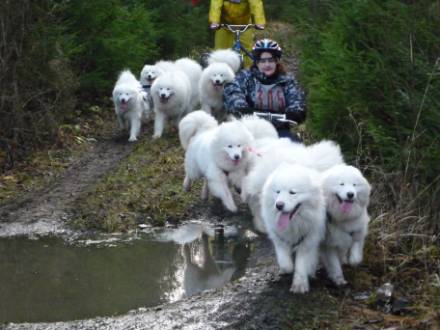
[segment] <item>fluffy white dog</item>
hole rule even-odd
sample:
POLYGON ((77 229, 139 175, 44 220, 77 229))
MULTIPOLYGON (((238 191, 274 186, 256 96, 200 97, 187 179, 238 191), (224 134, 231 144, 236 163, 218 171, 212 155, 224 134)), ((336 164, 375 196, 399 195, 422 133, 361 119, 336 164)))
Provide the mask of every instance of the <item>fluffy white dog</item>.
POLYGON ((345 165, 338 165, 330 169, 323 173, 323 188, 327 206, 327 230, 325 240, 321 248, 321 259, 329 276, 336 285, 343 285, 347 283, 343 275, 342 269, 341 265, 348 262, 351 265, 356 265, 362 262, 364 241, 367 234, 368 225, 370 218, 367 210, 371 188, 369 184, 360 171, 356 167, 345 165))
POLYGON ((309 291, 309 276, 313 276, 316 269, 319 253, 319 245, 325 235, 325 204, 318 173, 300 165, 294 165, 283 163, 270 175, 263 186, 262 195, 261 212, 269 237, 273 243, 281 273, 291 273, 295 269, 291 290, 296 293, 304 293, 309 291), (295 253, 295 268, 292 258, 292 253, 295 253))
POLYGON ((174 62, 177 68, 182 71, 186 74, 190 82, 191 86, 191 90, 190 105, 191 111, 199 107, 200 102, 199 91, 199 82, 201 78, 202 73, 202 69, 201 65, 197 62, 189 58, 180 58, 174 62))
POLYGON ((143 69, 141 70, 140 77, 140 82, 142 86, 145 91, 150 90, 152 84, 157 77, 164 72, 161 68, 155 65, 144 65, 143 69))
POLYGON ((217 63, 224 63, 228 64, 235 74, 239 71, 241 66, 241 62, 240 55, 236 52, 231 49, 219 49, 210 53, 208 60, 208 64, 217 63))
POLYGON ((224 107, 223 100, 223 90, 224 84, 230 82, 234 79, 235 75, 231 68, 226 63, 213 63, 203 70, 199 85, 200 102, 203 110, 210 114, 214 113, 220 114, 224 107))
POLYGON ((191 93, 191 84, 186 74, 178 70, 163 73, 159 77, 155 79, 151 88, 151 96, 153 100, 155 117, 154 120, 154 131, 153 138, 158 138, 162 136, 165 124, 168 118, 173 118, 177 125, 182 116, 189 112, 191 109, 190 103, 191 93))
POLYGON ((259 156, 257 158, 253 157, 253 163, 249 172, 244 178, 242 184, 241 198, 243 202, 247 202, 253 215, 254 225, 259 232, 266 232, 264 225, 261 219, 260 208, 260 197, 262 188, 267 178, 275 169, 280 163, 285 162, 291 164, 299 164, 318 171, 323 171, 343 162, 343 158, 339 145, 331 141, 326 140, 307 146, 293 142, 286 138, 279 139, 263 139, 260 144, 258 139, 256 149, 259 156))
POLYGON ((253 138, 250 132, 238 121, 226 122, 218 126, 215 118, 203 111, 199 110, 186 115, 179 124, 179 138, 184 149, 186 149, 185 158, 185 170, 184 189, 189 191, 192 181, 202 177, 204 178, 204 185, 202 191, 202 198, 207 198, 209 193, 216 197, 221 199, 225 207, 232 212, 236 212, 237 208, 228 185, 228 179, 234 175, 240 177, 240 173, 244 174, 248 157, 248 146, 252 144, 253 138))
POLYGON ((112 94, 115 107, 115 112, 121 129, 130 129, 129 138, 130 142, 136 141, 140 133, 141 122, 147 120, 150 116, 150 109, 146 94, 142 89, 142 87, 139 82, 129 69, 121 72, 115 85, 112 94))

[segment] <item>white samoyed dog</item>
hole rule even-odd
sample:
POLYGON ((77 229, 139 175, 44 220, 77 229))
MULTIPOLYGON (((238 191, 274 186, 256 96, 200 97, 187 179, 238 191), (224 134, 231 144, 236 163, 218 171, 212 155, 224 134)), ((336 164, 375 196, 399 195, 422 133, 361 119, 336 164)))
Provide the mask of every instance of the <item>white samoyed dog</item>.
POLYGON ((142 86, 130 70, 123 70, 120 74, 114 87, 112 95, 115 107, 115 112, 121 129, 130 129, 129 138, 130 142, 136 141, 140 133, 141 122, 148 120, 151 114, 151 110, 148 101, 147 94, 142 90, 142 86))
POLYGON ((321 247, 321 260, 331 280, 337 285, 343 285, 347 283, 343 275, 342 269, 341 265, 347 263, 351 265, 356 265, 362 262, 363 256, 363 248, 370 218, 367 210, 371 188, 368 182, 357 168, 347 165, 337 165, 324 172, 322 181, 323 189, 327 205, 327 230, 325 240, 321 247))
POLYGON ((142 69, 140 75, 140 82, 142 86, 145 91, 149 91, 151 88, 151 86, 155 79, 164 72, 161 68, 155 65, 151 65, 147 64, 142 69))
POLYGON ((314 275, 319 257, 319 246, 325 234, 325 203, 319 179, 319 173, 300 165, 283 163, 267 178, 262 191, 261 214, 266 227, 268 235, 274 246, 277 260, 281 273, 294 273, 291 291, 295 293, 304 293, 309 291, 309 277, 314 275), (295 253, 295 267, 292 258, 292 253, 295 253))
POLYGON ((202 66, 197 62, 189 58, 181 58, 173 62, 179 71, 180 70, 186 74, 190 82, 191 86, 190 105, 191 111, 199 107, 200 102, 199 91, 199 82, 201 78, 202 72, 202 66))
POLYGON ((200 103, 203 110, 210 114, 215 113, 219 115, 224 108, 223 97, 223 90, 224 84, 230 82, 234 79, 235 75, 232 69, 225 63, 212 63, 203 70, 200 81, 199 86, 200 103))
POLYGON ((161 137, 164 129, 165 123, 169 118, 173 118, 177 125, 182 116, 191 111, 190 101, 191 95, 191 84, 186 74, 178 70, 163 73, 159 77, 155 79, 151 88, 151 95, 154 106, 154 131, 153 138, 157 138, 161 137))
POLYGON ((267 178, 275 169, 280 163, 285 162, 291 164, 299 164, 304 166, 321 172, 344 162, 340 147, 332 141, 326 140, 307 146, 293 142, 286 138, 278 139, 262 139, 260 144, 258 139, 255 147, 258 157, 252 157, 252 161, 249 172, 242 180, 241 198, 243 202, 247 203, 253 215, 253 220, 255 228, 262 233, 266 232, 264 225, 261 219, 260 208, 260 198, 263 185, 267 178))
MULTIPOLYGON (((221 199, 224 206, 232 212, 238 211, 228 184, 231 176, 242 177, 246 168, 246 163, 248 160, 248 146, 252 144, 253 138, 250 132, 238 121, 225 122, 220 125, 218 125, 214 117, 201 110, 190 113, 183 118, 179 124, 179 136, 182 146, 186 150, 185 157, 185 170, 184 189, 188 191, 191 186, 191 182, 199 178, 204 178, 204 183, 202 191, 202 198, 206 199, 210 193, 214 196, 221 199)), ((239 181, 242 179, 235 179, 239 181)))
POLYGON ((241 66, 241 62, 240 55, 236 52, 231 49, 219 49, 212 52, 211 52, 208 59, 208 63, 209 65, 213 63, 225 63, 230 66, 234 73, 236 73, 240 70, 241 66))

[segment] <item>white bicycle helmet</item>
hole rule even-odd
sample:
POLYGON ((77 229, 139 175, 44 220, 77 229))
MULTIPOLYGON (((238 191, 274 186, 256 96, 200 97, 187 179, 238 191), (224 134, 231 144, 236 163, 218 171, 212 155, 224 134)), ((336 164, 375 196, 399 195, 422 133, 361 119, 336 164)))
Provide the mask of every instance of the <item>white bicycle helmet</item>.
POLYGON ((252 49, 252 52, 254 56, 254 58, 258 58, 259 57, 261 53, 266 52, 272 53, 275 57, 280 58, 281 58, 282 54, 282 49, 278 44, 277 42, 271 39, 266 38, 256 41, 252 49))

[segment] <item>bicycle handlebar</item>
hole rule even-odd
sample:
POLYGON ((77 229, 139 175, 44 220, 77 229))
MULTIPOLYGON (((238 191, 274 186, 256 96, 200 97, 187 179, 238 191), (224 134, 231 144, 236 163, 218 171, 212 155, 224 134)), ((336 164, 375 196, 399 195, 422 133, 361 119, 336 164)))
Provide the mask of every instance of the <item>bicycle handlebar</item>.
POLYGON ((224 28, 228 30, 233 33, 243 33, 249 29, 250 28, 255 28, 256 25, 254 24, 239 25, 233 24, 229 24, 223 23, 219 25, 220 28, 224 28))
POLYGON ((287 123, 293 126, 297 126, 299 124, 295 121, 287 119, 285 114, 279 114, 268 112, 259 112, 255 111, 254 110, 253 115, 258 117, 264 119, 268 120, 272 122, 273 120, 287 123))

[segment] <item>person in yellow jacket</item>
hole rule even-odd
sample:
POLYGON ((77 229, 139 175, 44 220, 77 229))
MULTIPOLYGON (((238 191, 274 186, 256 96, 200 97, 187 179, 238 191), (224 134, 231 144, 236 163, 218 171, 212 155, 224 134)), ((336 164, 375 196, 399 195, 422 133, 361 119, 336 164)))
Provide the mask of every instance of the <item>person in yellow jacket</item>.
MULTIPOLYGON (((219 29, 221 23, 242 25, 251 23, 255 24, 257 29, 264 29, 266 22, 262 0, 211 0, 210 5, 209 18, 210 28, 216 30, 215 35, 215 49, 223 49, 232 47, 234 40, 234 36, 231 32, 224 29, 219 29)), ((254 42, 254 37, 253 30, 250 29, 241 35, 241 41, 243 46, 247 49, 251 49, 254 42)), ((253 62, 245 56, 245 66, 247 67, 253 62)))

